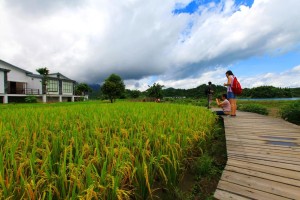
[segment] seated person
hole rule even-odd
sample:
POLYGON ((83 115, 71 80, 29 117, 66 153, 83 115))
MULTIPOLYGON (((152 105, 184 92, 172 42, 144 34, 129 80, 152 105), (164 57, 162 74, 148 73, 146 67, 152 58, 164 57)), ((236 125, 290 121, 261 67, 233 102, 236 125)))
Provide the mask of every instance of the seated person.
POLYGON ((219 115, 229 115, 231 112, 231 107, 230 103, 227 99, 227 94, 223 94, 222 97, 222 101, 220 101, 217 97, 216 101, 217 105, 222 108, 222 111, 216 111, 216 114, 219 115))

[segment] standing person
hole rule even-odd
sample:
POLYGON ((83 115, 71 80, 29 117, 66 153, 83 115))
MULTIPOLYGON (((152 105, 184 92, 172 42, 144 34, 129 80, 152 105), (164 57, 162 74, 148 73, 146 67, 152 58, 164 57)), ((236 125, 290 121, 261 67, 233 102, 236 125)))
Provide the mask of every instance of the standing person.
POLYGON ((217 97, 216 101, 217 105, 222 108, 222 111, 216 111, 216 114, 219 115, 229 115, 231 112, 231 107, 230 103, 227 99, 227 94, 223 94, 222 97, 222 101, 220 101, 217 97))
POLYGON ((233 84, 234 75, 231 70, 229 70, 226 72, 226 76, 228 80, 227 79, 227 83, 224 83, 224 86, 227 86, 227 97, 231 105, 231 116, 236 116, 236 107, 237 109, 236 102, 236 97, 231 88, 232 82, 233 84))
POLYGON ((211 82, 208 82, 208 85, 205 92, 207 96, 208 102, 208 109, 212 108, 211 107, 210 105, 211 105, 213 93, 212 84, 211 82))

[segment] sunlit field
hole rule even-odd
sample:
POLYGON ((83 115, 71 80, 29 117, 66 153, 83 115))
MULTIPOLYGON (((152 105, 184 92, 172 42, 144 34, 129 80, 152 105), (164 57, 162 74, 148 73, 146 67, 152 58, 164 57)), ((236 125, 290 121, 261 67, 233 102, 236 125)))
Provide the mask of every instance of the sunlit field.
POLYGON ((120 199, 151 199, 158 188, 171 188, 177 185, 180 176, 184 171, 186 164, 195 151, 201 151, 199 144, 204 141, 211 133, 215 123, 215 116, 205 108, 194 106, 158 103, 141 103, 119 102, 113 104, 96 102, 74 103, 23 105, 0 105, 0 199, 120 199))

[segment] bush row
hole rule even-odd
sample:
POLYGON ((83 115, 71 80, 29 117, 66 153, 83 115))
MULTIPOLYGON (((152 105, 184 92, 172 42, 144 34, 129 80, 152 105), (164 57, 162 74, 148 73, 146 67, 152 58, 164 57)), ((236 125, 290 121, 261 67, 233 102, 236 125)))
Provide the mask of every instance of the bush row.
POLYGON ((263 106, 259 104, 239 104, 238 107, 239 110, 243 111, 256 113, 264 115, 268 115, 269 113, 266 107, 263 106))
POLYGON ((285 106, 280 110, 280 114, 281 118, 285 120, 295 124, 300 125, 300 101, 297 101, 295 102, 285 106))

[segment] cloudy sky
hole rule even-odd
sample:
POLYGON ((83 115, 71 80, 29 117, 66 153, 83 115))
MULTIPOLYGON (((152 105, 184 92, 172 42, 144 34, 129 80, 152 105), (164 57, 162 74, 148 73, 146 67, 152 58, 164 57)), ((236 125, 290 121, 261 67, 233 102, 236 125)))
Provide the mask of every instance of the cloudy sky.
POLYGON ((50 0, 0 0, 0 59, 32 72, 39 67, 47 67, 52 73, 59 72, 79 82, 100 83, 112 73, 120 75, 125 82, 127 88, 144 90, 155 82, 174 88, 194 88, 201 84, 211 81, 215 84, 222 84, 226 81, 225 72, 230 69, 239 79, 243 87, 255 87, 263 85, 272 85, 278 87, 300 87, 300 0, 294 0, 155 0, 50 0))

